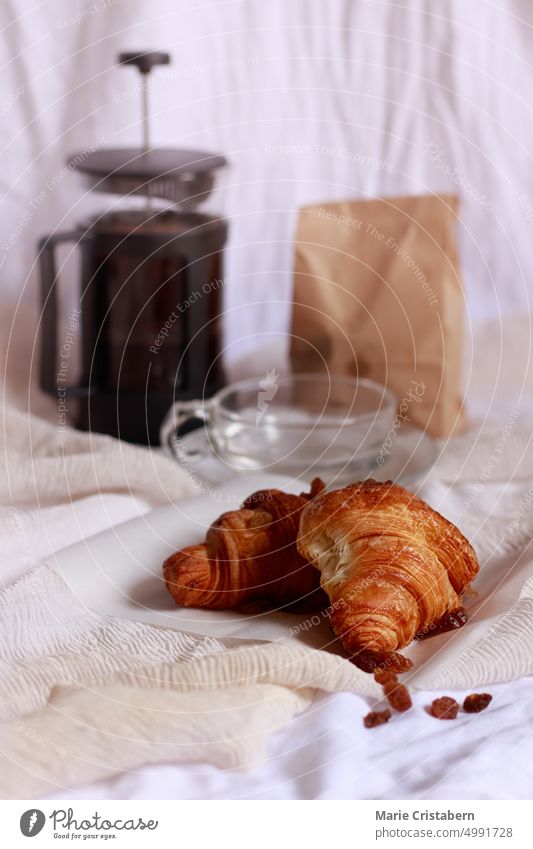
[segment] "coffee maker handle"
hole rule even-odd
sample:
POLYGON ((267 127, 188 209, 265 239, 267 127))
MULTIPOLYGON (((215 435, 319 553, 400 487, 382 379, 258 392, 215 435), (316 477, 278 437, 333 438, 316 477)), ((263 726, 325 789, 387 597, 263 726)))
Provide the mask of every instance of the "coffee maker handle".
POLYGON ((62 242, 78 242, 84 234, 81 230, 67 232, 49 235, 39 241, 39 253, 41 296, 41 351, 40 384, 43 390, 53 395, 57 393, 57 373, 58 301, 56 281, 57 275, 55 257, 55 247, 62 242))

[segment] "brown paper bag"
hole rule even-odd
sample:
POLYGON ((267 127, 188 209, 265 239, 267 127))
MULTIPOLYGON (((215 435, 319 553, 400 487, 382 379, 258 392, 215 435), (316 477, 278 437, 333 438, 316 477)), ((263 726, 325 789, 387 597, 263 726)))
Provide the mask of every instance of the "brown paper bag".
POLYGON ((291 351, 292 370, 299 372, 323 372, 358 375, 385 384, 397 395, 403 420, 412 422, 434 436, 448 436, 463 425, 461 386, 463 299, 454 234, 457 202, 453 196, 415 196, 364 201, 351 201, 306 207, 300 211, 296 240, 291 351))

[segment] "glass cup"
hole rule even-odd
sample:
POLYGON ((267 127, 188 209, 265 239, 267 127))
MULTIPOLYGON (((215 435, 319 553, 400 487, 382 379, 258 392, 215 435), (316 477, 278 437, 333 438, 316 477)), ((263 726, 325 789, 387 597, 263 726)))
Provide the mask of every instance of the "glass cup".
POLYGON ((328 484, 356 480, 363 470, 373 466, 393 422, 397 404, 396 398, 390 390, 372 381, 344 376, 307 374, 278 375, 272 370, 266 377, 249 379, 228 386, 209 399, 175 403, 167 415, 161 427, 161 443, 186 469, 210 453, 236 473, 262 470, 296 477, 304 481, 319 476, 328 484), (204 424, 206 438, 205 449, 189 452, 183 434, 195 424, 204 424))

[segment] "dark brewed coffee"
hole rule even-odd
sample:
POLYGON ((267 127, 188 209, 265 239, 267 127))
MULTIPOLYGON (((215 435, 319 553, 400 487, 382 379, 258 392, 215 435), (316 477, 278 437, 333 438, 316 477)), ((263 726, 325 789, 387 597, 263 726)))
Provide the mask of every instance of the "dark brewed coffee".
MULTIPOLYGON (((184 399, 212 394, 224 384, 221 358, 220 321, 223 280, 222 252, 227 232, 226 221, 193 212, 182 213, 167 211, 148 216, 146 210, 111 214, 94 220, 77 236, 82 255, 82 386, 74 387, 71 392, 81 399, 77 424, 80 428, 108 432, 134 442, 157 442, 159 426, 165 413, 177 397, 184 399)), ((55 385, 56 352, 48 345, 49 357, 44 356, 45 386, 55 385)), ((56 276, 42 273, 45 289, 52 284, 56 276)), ((48 244, 43 246, 44 256, 54 248, 48 244)))

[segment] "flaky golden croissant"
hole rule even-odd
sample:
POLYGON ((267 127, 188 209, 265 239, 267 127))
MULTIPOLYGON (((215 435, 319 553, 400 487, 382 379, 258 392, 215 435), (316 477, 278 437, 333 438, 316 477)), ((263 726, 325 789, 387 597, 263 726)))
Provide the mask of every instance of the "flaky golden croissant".
POLYGON ((247 498, 241 509, 223 514, 210 526, 204 543, 187 547, 168 558, 162 566, 167 589, 179 605, 217 609, 238 608, 247 602, 260 600, 271 605, 294 606, 297 602, 301 610, 327 606, 327 596, 321 591, 318 572, 297 552, 296 541, 301 511, 325 486, 319 479, 314 479, 309 494, 293 495, 274 489, 259 491, 247 498))
POLYGON ((449 613, 460 607, 462 594, 478 572, 479 566, 474 550, 457 528, 415 495, 389 481, 385 483, 369 480, 318 496, 302 512, 297 546, 302 556, 313 563, 321 573, 321 585, 328 595, 330 624, 346 650, 353 656, 380 656, 405 647, 421 632, 427 633, 449 613))

